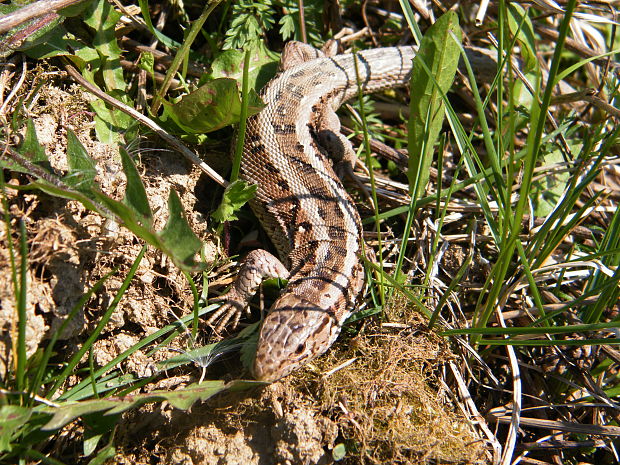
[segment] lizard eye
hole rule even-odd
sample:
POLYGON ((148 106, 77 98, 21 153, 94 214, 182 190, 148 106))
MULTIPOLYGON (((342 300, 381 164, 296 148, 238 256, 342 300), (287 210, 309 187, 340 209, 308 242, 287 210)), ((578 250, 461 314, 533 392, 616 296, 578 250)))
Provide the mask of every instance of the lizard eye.
POLYGON ((299 355, 300 354, 302 353, 305 347, 304 344, 300 344, 295 351, 295 353, 299 355))

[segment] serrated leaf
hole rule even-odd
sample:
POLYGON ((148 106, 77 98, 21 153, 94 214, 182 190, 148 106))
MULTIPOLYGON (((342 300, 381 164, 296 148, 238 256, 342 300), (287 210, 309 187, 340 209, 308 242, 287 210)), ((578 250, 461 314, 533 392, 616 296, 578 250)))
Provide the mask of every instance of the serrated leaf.
MULTIPOLYGON (((186 95, 176 104, 171 104, 164 102, 164 117, 172 119, 176 124, 188 133, 207 133, 239 122, 241 109, 241 101, 236 81, 228 78, 219 78, 205 83, 195 91, 186 95)), ((254 90, 250 90, 249 97, 248 116, 258 113, 265 106, 254 90)))
POLYGON ((27 423, 32 414, 32 409, 30 408, 13 405, 5 405, 0 408, 0 452, 11 450, 11 440, 14 434, 19 428, 21 426, 27 423))
POLYGON ((167 401, 176 408, 186 410, 198 400, 203 401, 230 387, 239 388, 236 383, 225 384, 218 380, 191 385, 179 391, 153 391, 149 393, 132 394, 121 397, 112 397, 105 399, 101 399, 62 404, 57 407, 45 406, 37 411, 44 413, 51 414, 52 418, 41 428, 46 431, 59 429, 68 423, 81 416, 100 412, 104 415, 112 415, 124 412, 129 409, 138 407, 146 403, 154 402, 167 401))
POLYGON ((101 71, 107 90, 118 90, 125 92, 126 88, 126 84, 124 80, 122 68, 120 64, 121 50, 117 43, 115 32, 115 28, 122 15, 114 8, 112 4, 104 0, 96 0, 91 3, 84 13, 84 22, 95 31, 95 35, 93 39, 93 44, 99 54, 103 57, 101 71))
MULTIPOLYGON (((47 171, 51 171, 50 164, 44 149, 38 141, 33 121, 28 118, 24 139, 18 150, 21 155, 31 163, 44 167, 47 171)), ((5 157, 0 157, 0 168, 7 169, 18 172, 27 173, 31 172, 26 167, 22 166, 14 159, 5 157)))
POLYGON ((180 200, 176 192, 171 190, 169 195, 168 202, 169 217, 167 222, 163 229, 158 236, 169 251, 171 256, 176 258, 186 267, 196 267, 197 265, 194 258, 202 246, 202 243, 196 236, 189 226, 180 200))
POLYGON ((111 198, 100 191, 94 182, 95 171, 93 162, 73 133, 69 131, 67 151, 70 167, 69 174, 61 180, 48 171, 44 176, 40 172, 30 173, 34 176, 40 176, 39 180, 24 186, 10 186, 18 190, 29 190, 38 189, 51 195, 79 201, 87 208, 108 217, 112 217, 139 237, 168 255, 179 268, 191 272, 203 270, 207 266, 194 260, 202 245, 187 223, 181 203, 176 193, 171 192, 169 198, 169 220, 160 232, 154 230, 152 223, 152 213, 139 175, 128 153, 120 152, 128 182, 125 197, 122 202, 111 198))
POLYGON ((458 16, 453 10, 438 19, 427 31, 421 43, 419 51, 415 58, 410 84, 411 93, 410 118, 408 126, 409 166, 408 173, 410 189, 418 194, 424 191, 428 182, 433 150, 445 116, 443 97, 452 86, 458 65, 462 33, 458 23, 458 16))
POLYGON ((135 164, 129 154, 121 147, 120 154, 123 168, 127 181, 127 185, 123 202, 137 213, 144 218, 144 224, 148 225, 152 225, 152 212, 149 205, 147 194, 135 164))
POLYGON ((62 179, 66 184, 82 192, 92 189, 94 183, 94 179, 97 173, 95 161, 91 159, 86 150, 73 131, 69 128, 67 136, 67 159, 69 166, 69 173, 62 179))
POLYGON ((258 185, 249 185, 245 182, 241 180, 236 180, 236 181, 228 185, 223 195, 222 200, 217 210, 212 213, 212 218, 220 223, 228 221, 233 221, 237 219, 236 212, 251 199, 253 198, 257 189, 258 185))

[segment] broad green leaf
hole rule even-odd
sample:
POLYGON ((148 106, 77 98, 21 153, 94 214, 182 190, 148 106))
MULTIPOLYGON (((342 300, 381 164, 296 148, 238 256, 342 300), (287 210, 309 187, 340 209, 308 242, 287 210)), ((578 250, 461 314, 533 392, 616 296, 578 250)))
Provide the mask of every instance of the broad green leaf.
MULTIPOLYGON (((219 78, 206 83, 192 93, 185 95, 177 104, 171 104, 164 102, 164 115, 171 118, 176 124, 189 133, 206 133, 239 122, 241 109, 241 102, 236 79, 219 78)), ((258 113, 264 106, 255 91, 250 91, 249 112, 248 116, 258 113)))
POLYGON ((521 46, 521 53, 524 59, 522 71, 526 73, 535 70, 539 69, 538 60, 536 54, 536 47, 534 29, 531 20, 523 7, 516 3, 507 3, 508 19, 508 23, 512 34, 516 35, 517 39, 521 46))
MULTIPOLYGON (((94 48, 82 45, 81 47, 75 49, 74 55, 80 59, 77 63, 75 64, 79 66, 80 71, 84 71, 87 65, 93 69, 96 69, 100 66, 101 60, 100 56, 94 48)), ((93 79, 92 80, 93 75, 91 72, 90 76, 84 75, 91 83, 95 83, 93 79)))
MULTIPOLYGON (((267 49, 262 41, 252 43, 250 50, 250 66, 248 72, 248 76, 249 88, 259 90, 276 74, 279 57, 267 49)), ((245 52, 241 50, 233 49, 222 52, 214 61, 211 66, 212 71, 210 75, 210 79, 227 78, 231 78, 236 80, 240 84, 242 79, 244 56, 245 52)))
MULTIPOLYGON (((104 143, 115 145, 122 142, 126 139, 125 134, 127 129, 135 124, 135 120, 129 115, 115 108, 110 108, 101 100, 95 100, 89 103, 96 112, 95 121, 95 129, 98 140, 104 143)), ((117 97, 118 92, 107 92, 113 96, 117 97)), ((122 101, 129 99, 123 98, 118 99, 122 101)), ((124 103, 130 104, 126 100, 124 103)))
POLYGON ((121 50, 117 43, 115 32, 116 25, 121 17, 121 15, 113 6, 113 4, 104 0, 96 0, 84 11, 84 22, 89 26, 94 29, 95 33, 93 44, 97 51, 102 56, 102 66, 101 71, 107 90, 111 90, 116 89, 124 92, 126 89, 122 68, 120 64, 121 50))
POLYGON ((222 200, 217 210, 212 213, 212 218, 220 223, 228 221, 233 221, 237 219, 236 212, 246 203, 253 198, 257 189, 258 185, 249 185, 243 181, 237 179, 236 181, 228 185, 224 192, 222 200))
POLYGON ((0 452, 11 450, 11 440, 15 432, 28 421, 32 414, 32 409, 15 405, 5 405, 0 408, 0 452))
MULTIPOLYGON (((570 179, 570 174, 567 170, 556 172, 551 172, 539 179, 532 182, 531 196, 534 206, 534 213, 536 218, 544 218, 555 209, 570 179)), ((563 153, 558 149, 543 155, 543 166, 550 166, 564 161, 563 153)), ((574 145, 570 148, 572 153, 578 153, 580 149, 580 145, 574 145)))
POLYGON ((145 219, 145 224, 152 225, 152 212, 149 205, 146 191, 135 165, 129 154, 121 147, 120 152, 124 172, 127 179, 127 184, 125 194, 123 201, 126 205, 132 208, 145 219))
POLYGON ((168 220, 162 231, 158 235, 166 249, 170 251, 169 255, 177 260, 183 269, 194 268, 198 265, 194 260, 194 258, 201 248, 203 243, 196 236, 189 226, 178 195, 174 191, 170 191, 168 201, 169 215, 168 220))
POLYGON ((69 172, 63 179, 68 185, 82 192, 90 190, 94 184, 94 179, 97 173, 95 162, 91 159, 86 150, 73 131, 69 128, 67 142, 67 159, 69 166, 69 172))
POLYGON ((452 85, 458 64, 460 52, 461 33, 456 12, 450 11, 438 19, 434 25, 429 28, 423 39, 418 53, 415 58, 410 85, 411 90, 410 117, 408 128, 409 166, 408 173, 410 190, 416 197, 424 191, 428 182, 433 150, 444 119, 444 96, 452 85))

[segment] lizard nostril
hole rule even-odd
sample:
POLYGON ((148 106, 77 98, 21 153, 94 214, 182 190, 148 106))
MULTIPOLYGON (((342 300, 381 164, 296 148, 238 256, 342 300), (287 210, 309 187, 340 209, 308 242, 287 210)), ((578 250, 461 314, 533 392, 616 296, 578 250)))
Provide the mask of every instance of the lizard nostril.
POLYGON ((305 347, 304 348, 304 344, 300 344, 295 351, 295 353, 299 355, 300 354, 302 353, 305 347))

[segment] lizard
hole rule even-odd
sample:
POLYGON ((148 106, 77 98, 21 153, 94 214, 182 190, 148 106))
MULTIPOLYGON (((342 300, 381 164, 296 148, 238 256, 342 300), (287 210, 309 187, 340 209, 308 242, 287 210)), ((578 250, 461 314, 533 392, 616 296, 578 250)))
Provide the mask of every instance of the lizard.
POLYGON ((271 307, 262 323, 251 373, 258 380, 272 382, 282 378, 324 352, 334 343, 345 321, 352 312, 365 283, 365 274, 362 260, 362 227, 359 213, 336 172, 336 166, 350 166, 355 155, 349 140, 340 133, 340 122, 335 112, 343 103, 358 94, 358 82, 365 93, 405 84, 409 79, 416 50, 413 46, 381 48, 332 56, 299 42, 289 42, 284 46, 279 72, 263 89, 260 94, 266 106, 257 114, 248 118, 239 178, 258 186, 250 205, 276 248, 280 259, 262 249, 251 251, 243 262, 230 290, 218 299, 225 302, 209 320, 209 324, 221 317, 224 324, 233 318, 235 326, 263 280, 269 278, 289 279, 285 289, 271 307))

